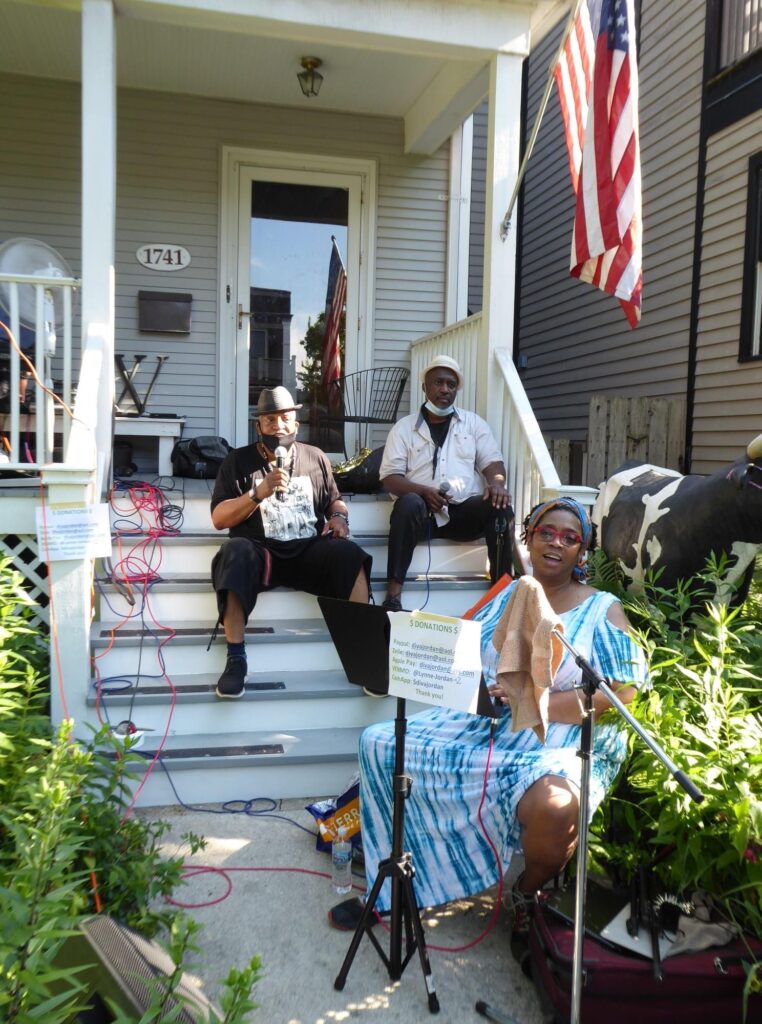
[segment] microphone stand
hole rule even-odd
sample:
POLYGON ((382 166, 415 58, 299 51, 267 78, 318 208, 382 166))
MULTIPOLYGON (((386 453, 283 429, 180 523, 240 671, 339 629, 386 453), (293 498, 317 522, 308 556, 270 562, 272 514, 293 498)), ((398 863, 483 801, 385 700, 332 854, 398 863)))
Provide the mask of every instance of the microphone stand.
POLYGON ((583 968, 583 945, 588 853, 588 813, 594 721, 593 697, 598 688, 667 769, 688 795, 696 802, 703 802, 704 796, 687 775, 674 764, 664 751, 632 715, 611 689, 607 681, 567 640, 561 631, 554 629, 553 633, 571 655, 582 672, 582 681, 575 688, 581 689, 585 697, 583 708, 579 755, 582 761, 579 807, 573 966, 570 1024, 580 1024, 583 968))

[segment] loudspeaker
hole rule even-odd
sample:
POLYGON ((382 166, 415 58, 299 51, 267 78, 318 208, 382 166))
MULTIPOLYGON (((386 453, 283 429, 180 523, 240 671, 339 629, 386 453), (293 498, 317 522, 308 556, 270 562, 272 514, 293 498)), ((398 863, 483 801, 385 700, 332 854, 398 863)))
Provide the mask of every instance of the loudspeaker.
MULTIPOLYGON (((174 969, 171 957, 156 943, 103 914, 87 918, 80 926, 78 933, 65 942, 56 959, 56 967, 73 970, 85 967, 76 976, 84 983, 89 1007, 75 1019, 81 1024, 110 1024, 114 1019, 106 1004, 109 999, 123 1012, 140 1016, 147 1009, 156 990, 166 993, 168 978, 174 969)), ((167 1012, 181 1006, 172 1020, 187 1024, 198 1024, 214 1018, 212 1012, 221 1018, 220 1012, 202 993, 200 980, 184 972, 177 990, 182 999, 170 998, 167 1012)))

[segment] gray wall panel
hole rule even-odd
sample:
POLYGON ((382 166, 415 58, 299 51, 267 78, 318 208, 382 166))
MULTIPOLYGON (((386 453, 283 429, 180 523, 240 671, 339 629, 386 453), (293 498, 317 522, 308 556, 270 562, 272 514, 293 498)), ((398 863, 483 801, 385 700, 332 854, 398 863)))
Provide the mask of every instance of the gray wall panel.
MULTIPOLYGON (((216 433, 218 317, 217 313, 220 151, 223 145, 297 152, 312 152, 378 161, 376 254, 377 278, 372 288, 375 322, 372 357, 376 364, 408 364, 410 342, 444 324, 447 210, 449 151, 446 145, 433 157, 405 156, 402 121, 263 106, 122 89, 118 96, 118 164, 116 253, 116 348, 130 359, 134 353, 169 355, 151 399, 150 411, 176 411, 188 414, 187 434, 216 433), (193 293, 191 335, 150 335, 137 332, 137 293, 139 289, 189 292, 193 293), (192 262, 187 270, 163 275, 142 269, 135 259, 135 249, 144 241, 174 241, 191 250, 192 262)), ((7 144, 0 149, 0 239, 23 234, 41 238, 61 251, 76 273, 80 272, 80 112, 77 85, 13 76, 0 76, 0 131, 7 144)), ((141 394, 149 376, 144 369, 136 381, 141 394)))

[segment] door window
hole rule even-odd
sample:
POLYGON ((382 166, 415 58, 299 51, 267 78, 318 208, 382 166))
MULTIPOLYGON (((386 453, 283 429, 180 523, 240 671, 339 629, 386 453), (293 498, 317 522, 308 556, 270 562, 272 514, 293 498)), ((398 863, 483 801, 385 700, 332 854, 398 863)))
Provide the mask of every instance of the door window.
POLYGON ((343 439, 328 435, 324 421, 331 402, 330 381, 345 370, 346 275, 344 271, 348 243, 349 189, 254 179, 251 183, 248 397, 250 442, 255 439, 256 406, 262 389, 283 384, 304 407, 299 414, 301 439, 333 451, 343 448, 343 439))

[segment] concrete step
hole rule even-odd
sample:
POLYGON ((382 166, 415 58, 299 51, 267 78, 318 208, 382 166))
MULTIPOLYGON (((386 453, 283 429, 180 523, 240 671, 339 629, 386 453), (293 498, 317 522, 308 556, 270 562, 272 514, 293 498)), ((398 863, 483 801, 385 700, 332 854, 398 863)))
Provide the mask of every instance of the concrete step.
POLYGON ((289 672, 274 670, 270 672, 253 671, 248 674, 244 696, 237 701, 221 700, 213 694, 218 673, 203 673, 156 678, 125 679, 118 690, 116 682, 92 688, 87 702, 95 717, 114 726, 125 720, 131 721, 149 744, 164 736, 194 735, 202 731, 214 737, 234 729, 241 731, 283 731, 317 729, 361 728, 394 716, 395 706, 391 698, 369 698, 360 687, 350 684, 341 670, 289 672))
MULTIPOLYGON (((207 573, 202 576, 191 573, 170 573, 146 586, 134 585, 128 589, 105 583, 101 586, 100 619, 103 624, 135 619, 144 614, 152 620, 168 624, 177 619, 208 619, 212 624, 217 618, 216 598, 207 573)), ((484 576, 473 574, 457 576, 437 573, 428 577, 418 576, 406 581, 403 604, 410 609, 419 608, 425 603, 428 611, 444 614, 461 614, 479 600, 489 585, 484 576)), ((251 624, 260 618, 283 620, 298 618, 321 617, 317 598, 304 592, 285 588, 277 588, 259 596, 251 624)), ((386 591, 385 578, 372 577, 371 588, 378 604, 383 601, 386 591)))
MULTIPOLYGON (((215 735, 200 733, 194 736, 169 737, 163 747, 160 760, 156 760, 137 800, 137 806, 160 806, 180 803, 193 806, 205 803, 218 803, 266 798, 277 799, 334 796, 344 791, 357 766, 358 743, 362 727, 286 731, 282 730, 247 732, 238 731, 215 735)), ((145 734, 138 750, 148 768, 154 760, 161 737, 145 734)), ((142 781, 144 773, 140 773, 133 788, 142 781)))

